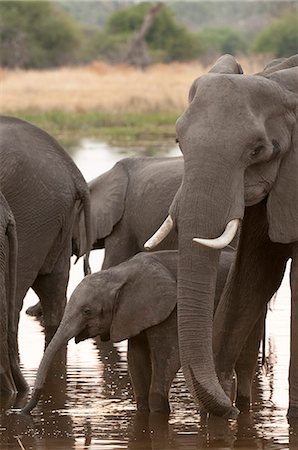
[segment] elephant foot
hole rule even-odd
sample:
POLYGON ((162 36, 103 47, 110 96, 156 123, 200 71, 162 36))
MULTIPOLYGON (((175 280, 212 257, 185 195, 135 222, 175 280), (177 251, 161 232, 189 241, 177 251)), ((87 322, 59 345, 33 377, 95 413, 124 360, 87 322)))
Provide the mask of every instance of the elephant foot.
POLYGON ((298 424, 298 406, 292 406, 290 405, 287 412, 287 418, 289 423, 291 424, 293 421, 296 424, 298 424))
POLYGON ((40 302, 38 302, 38 303, 30 307, 26 310, 26 314, 33 317, 41 317, 43 313, 42 310, 42 308, 40 302))
POLYGON ((241 395, 237 395, 236 401, 235 403, 237 408, 242 412, 249 412, 251 408, 250 397, 245 396, 241 395))

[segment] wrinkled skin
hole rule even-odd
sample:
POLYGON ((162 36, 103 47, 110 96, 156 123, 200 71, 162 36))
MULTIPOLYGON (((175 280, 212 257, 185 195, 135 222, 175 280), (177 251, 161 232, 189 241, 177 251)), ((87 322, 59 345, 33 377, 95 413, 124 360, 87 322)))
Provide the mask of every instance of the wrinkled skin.
POLYGON ((184 159, 184 174, 183 181, 170 208, 170 213, 178 230, 179 238, 178 289, 178 316, 179 344, 184 375, 195 400, 209 412, 219 416, 234 417, 238 412, 233 406, 229 396, 232 372, 242 347, 263 313, 265 306, 280 285, 287 260, 292 257, 291 276, 292 301, 291 342, 291 357, 289 381, 289 416, 297 415, 298 406, 298 348, 297 315, 298 302, 297 277, 298 206, 297 77, 297 55, 274 65, 261 75, 242 75, 234 58, 228 55, 219 59, 211 73, 196 79, 190 90, 189 105, 176 124, 177 137, 184 159), (236 262, 224 293, 221 306, 215 316, 214 327, 216 331, 213 342, 213 317, 214 289, 218 265, 219 251, 195 244, 193 238, 215 238, 221 234, 229 221, 236 218, 242 221, 240 244, 236 262), (213 356, 213 345, 215 354, 215 362, 213 356))
MULTIPOLYGON (((133 386, 138 410, 144 411, 169 413, 168 393, 174 377, 180 366, 178 343, 176 302, 177 258, 177 251, 161 251, 149 254, 141 253, 119 265, 93 274, 84 278, 74 291, 66 307, 62 321, 53 339, 47 348, 39 367, 33 394, 29 403, 22 411, 29 412, 36 404, 55 353, 74 336, 77 343, 88 338, 99 335, 101 339, 116 342, 128 339, 128 364, 133 386)), ((235 257, 235 252, 222 252, 216 290, 216 300, 218 300, 223 289, 230 266, 235 257)))
MULTIPOLYGON (((183 157, 128 157, 115 164, 113 168, 88 183, 90 193, 91 211, 92 235, 91 241, 93 249, 105 249, 105 253, 102 268, 105 269, 117 265, 143 250, 144 243, 162 222, 168 210, 168 206, 172 201, 182 179, 183 169, 183 157)), ((86 235, 83 210, 81 209, 79 217, 74 226, 73 243, 77 253, 82 254, 86 244, 86 235)), ((178 249, 177 234, 174 230, 156 250, 171 249, 178 249)), ((39 316, 43 313, 39 303, 27 309, 28 315, 39 316)))
MULTIPOLYGON (((122 159, 112 169, 89 182, 91 204, 92 236, 93 248, 105 248, 105 254, 102 269, 106 269, 125 261, 137 253, 144 250, 143 246, 145 242, 162 222, 181 182, 183 173, 183 157, 131 157, 122 159)), ((174 230, 156 250, 177 249, 177 234, 174 230)), ((83 242, 85 238, 85 231, 83 225, 82 217, 80 217, 79 226, 76 230, 79 242, 83 242)))
MULTIPOLYGON (((105 248, 105 254, 102 268, 107 269, 125 261, 137 253, 144 250, 143 244, 149 238, 162 222, 181 182, 183 173, 183 157, 128 157, 118 162, 112 169, 89 182, 91 207, 92 239, 93 249, 105 248)), ((239 398, 247 395, 247 389, 255 372, 256 350, 255 341, 259 342, 262 336, 263 322, 254 331, 252 345, 249 341, 236 369, 238 376, 239 398), (247 354, 252 354, 249 359, 247 354)), ((73 240, 75 248, 78 244, 84 247, 86 236, 84 224, 84 217, 81 210, 79 221, 75 223, 73 240)), ((177 230, 173 230, 155 250, 166 250, 178 249, 177 230)), ((31 315, 42 315, 41 309, 38 304, 31 307, 26 311, 31 315)), ((235 71, 240 69, 235 63, 235 71)), ((232 246, 236 247, 236 239, 232 246)))
POLYGON ((11 346, 14 345, 16 337, 16 330, 14 325, 15 307, 16 276, 17 254, 17 239, 15 221, 12 213, 3 195, 0 192, 0 308, 1 312, 0 319, 0 391, 10 393, 16 391, 16 385, 22 377, 20 371, 16 352, 12 352, 11 346))
MULTIPOLYGON (((79 207, 83 203, 86 219, 87 246, 90 241, 90 208, 88 187, 82 175, 71 159, 60 145, 44 131, 24 121, 11 117, 1 117, 0 126, 0 183, 1 189, 13 213, 16 222, 18 242, 17 281, 15 302, 16 308, 16 328, 18 324, 19 312, 22 308, 24 296, 31 286, 40 299, 43 308, 46 343, 50 340, 58 326, 62 317, 66 301, 66 289, 69 275, 70 257, 72 253, 72 242, 73 226, 79 207)), ((16 384, 17 391, 23 390, 27 387, 24 380, 18 380, 16 384)), ((17 348, 17 342, 13 347, 17 348)))

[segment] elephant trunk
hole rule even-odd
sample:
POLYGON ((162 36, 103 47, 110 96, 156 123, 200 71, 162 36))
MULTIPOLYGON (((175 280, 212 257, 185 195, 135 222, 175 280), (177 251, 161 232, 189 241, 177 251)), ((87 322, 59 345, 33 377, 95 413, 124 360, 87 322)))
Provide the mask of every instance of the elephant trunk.
POLYGON ((218 416, 233 417, 237 416, 238 410, 234 408, 231 401, 222 388, 217 377, 213 355, 213 320, 215 291, 220 251, 219 249, 206 247, 192 240, 196 237, 214 239, 222 234, 230 220, 242 218, 244 208, 243 201, 235 200, 236 196, 231 191, 227 193, 224 185, 211 185, 206 178, 203 184, 195 190, 194 186, 195 180, 182 186, 181 194, 178 205, 172 208, 172 213, 176 213, 179 237, 178 288, 178 322, 179 346, 182 368, 188 386, 194 398, 201 407, 208 412, 218 416), (221 198, 223 202, 215 204, 215 199, 212 203, 208 194, 213 189, 214 198, 221 198), (223 197, 222 192, 226 192, 223 197))
POLYGON ((203 249, 194 249, 194 256, 187 261, 188 257, 183 255, 184 250, 180 252, 179 258, 178 291, 178 315, 179 345, 183 372, 188 386, 194 398, 205 410, 218 416, 226 416, 230 417, 237 413, 233 408, 231 401, 226 395, 220 385, 215 370, 212 348, 212 329, 215 289, 219 256, 220 252, 216 250, 203 249))
POLYGON ((85 223, 86 241, 86 245, 83 268, 84 266, 84 276, 91 274, 91 269, 89 263, 90 252, 92 247, 92 233, 91 214, 91 210, 89 193, 84 195, 83 199, 84 217, 85 223))
POLYGON ((53 338, 47 347, 44 353, 43 357, 39 366, 34 387, 30 401, 22 408, 21 413, 27 414, 36 406, 40 397, 46 378, 49 369, 55 355, 69 340, 75 336, 82 330, 82 326, 77 324, 77 319, 73 317, 68 317, 68 314, 66 313, 58 329, 53 338))

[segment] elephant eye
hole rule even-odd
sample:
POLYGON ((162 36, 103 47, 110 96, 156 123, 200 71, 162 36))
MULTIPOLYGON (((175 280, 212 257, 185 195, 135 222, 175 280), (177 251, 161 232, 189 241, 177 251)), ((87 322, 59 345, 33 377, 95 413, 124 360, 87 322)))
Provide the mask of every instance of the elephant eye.
POLYGON ((175 141, 178 145, 179 144, 179 140, 176 136, 175 141))
POLYGON ((89 307, 85 307, 83 310, 83 314, 86 316, 90 316, 91 312, 91 309, 89 307))
POLYGON ((262 151, 264 147, 261 145, 257 146, 252 152, 251 150, 250 156, 254 158, 258 156, 259 156, 262 151))

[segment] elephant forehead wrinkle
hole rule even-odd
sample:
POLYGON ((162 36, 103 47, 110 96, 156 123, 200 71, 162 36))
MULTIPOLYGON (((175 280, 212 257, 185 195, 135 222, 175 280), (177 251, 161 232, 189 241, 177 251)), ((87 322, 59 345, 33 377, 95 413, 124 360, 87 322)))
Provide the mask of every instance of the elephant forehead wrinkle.
POLYGON ((197 88, 194 98, 195 102, 199 101, 207 105, 213 100, 220 101, 220 99, 224 99, 230 101, 235 97, 243 97, 243 92, 239 83, 239 75, 223 74, 210 74, 205 77, 201 77, 196 84, 197 88))

